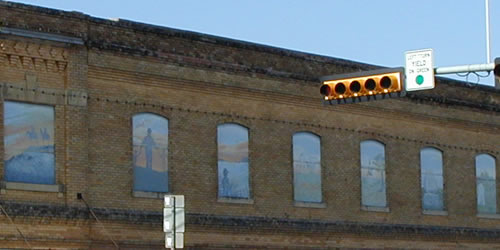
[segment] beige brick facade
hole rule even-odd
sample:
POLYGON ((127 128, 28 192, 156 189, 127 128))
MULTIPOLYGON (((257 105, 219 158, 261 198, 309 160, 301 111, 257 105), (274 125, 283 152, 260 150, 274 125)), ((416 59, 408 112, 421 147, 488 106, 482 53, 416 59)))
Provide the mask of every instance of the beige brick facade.
MULTIPOLYGON (((132 141, 132 115, 148 111, 169 120, 168 161, 170 194, 183 194, 186 199, 186 222, 185 245, 192 248, 390 248, 500 248, 500 215, 477 217, 475 156, 485 152, 495 158, 497 172, 497 207, 500 207, 500 91, 492 87, 474 86, 447 79, 438 79, 436 89, 410 93, 404 98, 345 105, 323 106, 319 92, 319 76, 378 68, 365 64, 122 20, 114 21, 95 18, 79 13, 54 10, 0 1, 0 60, 1 112, 5 100, 52 105, 55 109, 56 185, 33 185, 4 181, 4 160, 0 161, 0 203, 12 220, 0 212, 0 248, 53 248, 106 249, 114 247, 112 239, 123 249, 164 249, 164 234, 162 230, 162 199, 133 192, 132 141), (217 126, 227 122, 237 123, 248 128, 250 199, 241 201, 217 198, 217 126), (301 131, 313 132, 321 138, 322 206, 302 206, 293 200, 292 135, 301 131), (365 211, 361 207, 360 142, 369 138, 385 143, 387 211, 365 211), (444 199, 445 213, 432 215, 422 213, 419 152, 425 146, 435 147, 443 152, 444 199), (83 201, 76 198, 79 192, 103 224, 96 222, 83 201)), ((3 115, 0 115, 0 138, 4 135, 3 115)), ((4 144, 0 142, 0 151, 4 152, 4 144)))

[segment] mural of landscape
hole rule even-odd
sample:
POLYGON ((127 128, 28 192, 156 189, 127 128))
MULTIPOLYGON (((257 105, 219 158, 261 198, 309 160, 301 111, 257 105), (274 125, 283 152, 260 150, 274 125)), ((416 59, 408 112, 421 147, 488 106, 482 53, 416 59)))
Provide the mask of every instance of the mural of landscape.
POLYGON ((248 150, 248 129, 239 125, 231 123, 227 123, 218 126, 217 131, 218 155, 218 191, 219 197, 236 198, 249 198, 249 173, 248 150))
POLYGON ((50 106, 7 101, 4 101, 4 143, 5 153, 4 157, 5 175, 6 181, 42 184, 55 184, 55 178, 54 134, 54 108, 50 106))
POLYGON ((475 161, 476 168, 477 202, 477 208, 479 213, 496 214, 497 210, 496 203, 497 203, 496 196, 496 183, 495 158, 489 155, 485 154, 480 155, 476 156, 475 161))
POLYGON ((300 132, 293 135, 293 154, 294 188, 294 200, 304 202, 322 202, 321 189, 321 167, 320 138, 312 133, 300 132))
POLYGON ((134 191, 157 192, 168 192, 168 120, 160 116, 149 113, 141 113, 133 116, 133 155, 134 177, 134 191))
POLYGON ((439 150, 432 148, 423 148, 420 153, 421 169, 421 178, 422 200, 422 206, 424 210, 444 210, 443 187, 444 187, 443 178, 443 169, 442 154, 439 150))
POLYGON ((382 207, 386 207, 386 193, 385 170, 385 150, 384 145, 376 141, 370 140, 361 142, 361 171, 362 201, 362 205, 367 206, 382 207))

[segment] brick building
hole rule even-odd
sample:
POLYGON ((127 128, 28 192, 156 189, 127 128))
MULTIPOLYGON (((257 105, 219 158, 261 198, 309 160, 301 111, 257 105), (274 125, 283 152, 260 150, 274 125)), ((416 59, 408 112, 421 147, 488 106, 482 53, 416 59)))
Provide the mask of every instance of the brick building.
POLYGON ((1 115, 0 129, 2 160, 0 164, 0 248, 114 248, 164 249, 164 234, 162 230, 163 194, 183 194, 186 199, 186 223, 185 246, 196 248, 349 248, 380 247, 413 248, 500 247, 499 183, 500 149, 500 90, 494 87, 474 86, 448 79, 438 79, 436 89, 410 93, 406 97, 347 105, 323 106, 319 92, 320 76, 378 68, 366 64, 123 20, 105 20, 74 12, 68 12, 0 1, 0 57, 1 115))

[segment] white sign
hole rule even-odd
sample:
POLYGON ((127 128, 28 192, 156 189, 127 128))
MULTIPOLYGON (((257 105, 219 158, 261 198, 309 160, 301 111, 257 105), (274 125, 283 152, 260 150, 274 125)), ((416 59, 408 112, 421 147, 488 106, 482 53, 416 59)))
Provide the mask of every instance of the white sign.
POLYGON ((405 54, 405 59, 406 65, 405 69, 406 81, 406 91, 413 91, 431 89, 435 88, 434 72, 433 53, 432 49, 423 49, 425 50, 407 51, 405 54))
POLYGON ((183 233, 177 233, 173 234, 166 234, 165 237, 165 248, 169 248, 173 249, 178 248, 184 248, 184 237, 183 233))
POLYGON ((165 240, 165 244, 166 248, 183 248, 184 242, 183 234, 185 231, 185 212, 184 195, 164 195, 164 209, 163 213, 164 217, 163 225, 163 229, 166 234, 165 240))
POLYGON ((164 198, 164 207, 174 207, 174 201, 175 203, 175 207, 184 207, 184 196, 182 195, 165 195, 164 198))
POLYGON ((165 207, 163 210, 163 228, 164 232, 168 233, 175 232, 185 232, 185 210, 183 207, 179 207, 175 206, 176 207, 165 207))
POLYGON ((164 232, 171 232, 175 229, 173 228, 174 220, 174 208, 164 208, 163 219, 164 217, 163 228, 164 232))

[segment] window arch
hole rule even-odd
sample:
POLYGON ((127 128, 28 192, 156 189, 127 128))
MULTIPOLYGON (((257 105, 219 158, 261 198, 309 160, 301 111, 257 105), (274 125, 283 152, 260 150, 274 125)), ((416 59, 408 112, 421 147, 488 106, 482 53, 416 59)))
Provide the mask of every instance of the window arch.
POLYGON ((433 210, 440 211, 444 210, 444 188, 443 167, 442 152, 438 149, 431 147, 426 147, 421 149, 420 154, 421 181, 422 199, 422 206, 423 210, 433 210))
POLYGON ((217 130, 218 158, 218 196, 224 198, 238 198, 249 199, 249 170, 248 147, 248 128, 235 123, 226 123, 218 125, 217 130))
POLYGON ((386 192, 385 160, 385 146, 383 143, 373 140, 365 140, 360 143, 361 173, 361 198, 363 206, 376 207, 387 207, 386 192))
POLYGON ((138 113, 133 116, 132 121, 132 132, 134 179, 134 191, 153 192, 168 192, 168 135, 169 131, 168 126, 168 119, 152 113, 138 113))
POLYGON ((322 202, 321 181, 321 148, 320 137, 310 132, 298 132, 293 135, 292 143, 293 153, 293 174, 294 196, 294 201, 305 202, 315 202, 319 203, 322 202))
POLYGON ((496 173, 495 158, 488 154, 480 154, 475 157, 476 181, 477 207, 478 213, 483 214, 495 214, 497 209, 496 206, 496 173))

